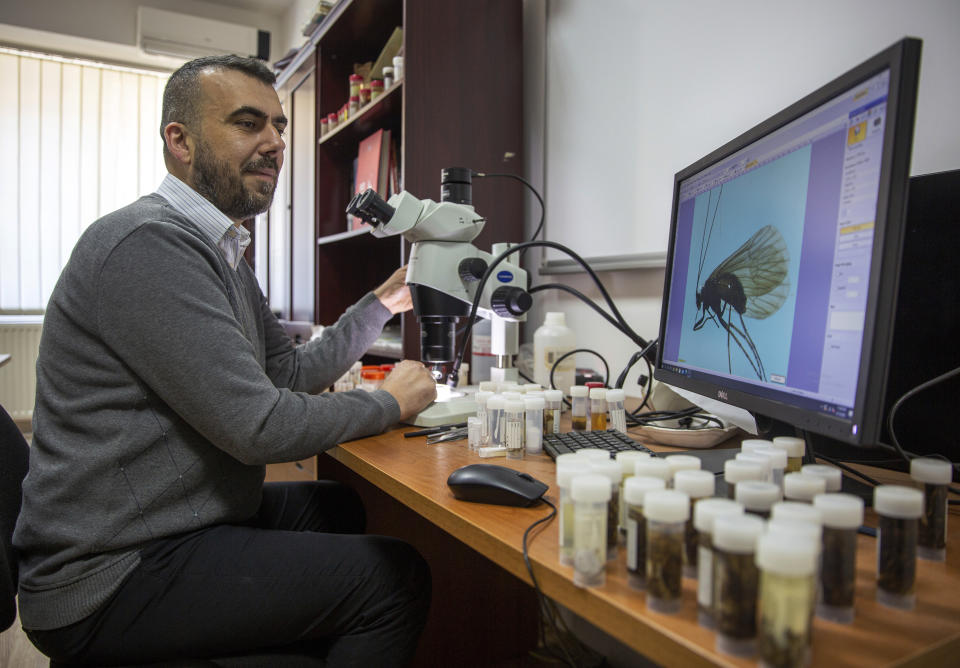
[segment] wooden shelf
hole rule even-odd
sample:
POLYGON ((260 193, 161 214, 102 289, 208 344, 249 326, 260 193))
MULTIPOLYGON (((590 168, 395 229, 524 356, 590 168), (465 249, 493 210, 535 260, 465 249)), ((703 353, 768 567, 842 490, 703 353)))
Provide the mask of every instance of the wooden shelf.
POLYGON ((321 146, 341 148, 351 151, 351 159, 360 141, 382 127, 385 119, 392 118, 400 113, 402 102, 402 82, 397 82, 384 92, 378 99, 371 102, 360 109, 357 114, 320 138, 317 143, 321 146))

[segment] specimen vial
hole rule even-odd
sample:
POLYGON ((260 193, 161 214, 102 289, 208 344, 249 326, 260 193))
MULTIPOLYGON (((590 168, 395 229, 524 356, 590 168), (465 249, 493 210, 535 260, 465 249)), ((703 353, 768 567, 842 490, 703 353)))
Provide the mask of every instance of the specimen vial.
POLYGON ((839 467, 817 464, 808 464, 801 467, 801 474, 810 475, 823 478, 825 482, 825 493, 831 493, 840 492, 842 485, 842 472, 839 467))
POLYGON ((918 530, 918 558, 935 561, 944 561, 946 556, 947 514, 947 492, 952 479, 952 464, 948 461, 930 457, 920 457, 911 460, 910 473, 912 478, 920 487, 924 495, 924 512, 920 519, 918 530))
POLYGON ((545 434, 554 433, 560 433, 560 424, 563 395, 561 390, 548 390, 544 392, 545 404, 543 428, 545 434))
POLYGON ((591 431, 606 431, 607 427, 607 412, 606 389, 601 388, 591 388, 589 393, 590 405, 590 427, 591 431))
POLYGON ((624 481, 623 501, 622 506, 627 509, 626 530, 626 564, 628 572, 628 583, 632 588, 640 590, 645 589, 646 573, 646 520, 643 510, 645 496, 648 492, 666 489, 663 479, 638 476, 632 476, 624 481))
POLYGON ((764 439, 744 439, 741 443, 740 451, 744 453, 748 453, 758 449, 773 448, 773 441, 764 439))
POLYGON ((494 394, 487 399, 486 406, 488 425, 489 445, 493 447, 505 447, 503 435, 504 412, 506 401, 502 395, 494 394))
POLYGON ((702 463, 701 459, 692 455, 668 455, 663 458, 670 465, 671 477, 668 483, 668 487, 671 487, 673 483, 673 478, 676 473, 682 470, 697 470, 701 469, 702 463))
POLYGON ((771 510, 771 519, 778 519, 791 521, 804 522, 821 525, 823 520, 822 511, 815 506, 807 503, 792 501, 782 501, 775 504, 771 510))
POLYGON ((610 460, 610 452, 601 448, 583 448, 575 452, 576 455, 590 459, 599 460, 610 460))
POLYGON ((924 495, 919 490, 897 485, 880 485, 874 488, 874 509, 878 516, 877 541, 877 600, 887 606, 909 610, 915 606, 915 583, 919 521, 924 512, 924 495))
POLYGON ((572 386, 570 390, 571 398, 571 409, 572 429, 575 431, 588 431, 587 416, 588 388, 584 386, 572 386))
POLYGON ((815 496, 826 492, 826 479, 822 477, 799 472, 791 472, 784 475, 784 499, 789 501, 811 503, 815 496))
POLYGON ((652 457, 636 460, 634 464, 634 474, 640 476, 653 477, 662 479, 667 487, 672 480, 672 470, 669 464, 663 458, 650 456, 652 457))
POLYGON ((759 594, 759 624, 757 645, 762 665, 780 668, 802 668, 808 664, 810 656, 810 638, 812 613, 810 592, 813 586, 818 548, 804 537, 767 534, 760 537, 757 542, 756 563, 760 573, 759 594))
POLYGON ((675 613, 681 608, 683 551, 685 522, 689 517, 689 496, 677 490, 649 491, 644 498, 644 513, 647 519, 646 568, 647 608, 662 613, 675 613))
POLYGON ((568 566, 573 564, 573 538, 574 516, 573 501, 571 495, 572 478, 589 472, 589 467, 584 460, 572 453, 558 455, 555 461, 557 485, 559 490, 558 519, 559 559, 560 563, 568 566))
POLYGON ((482 430, 480 418, 473 416, 467 418, 468 445, 471 451, 477 451, 482 445, 482 430))
POLYGON ((607 506, 609 514, 607 525, 607 560, 615 559, 617 555, 617 549, 619 538, 618 528, 620 497, 620 486, 622 478, 622 472, 621 465, 613 459, 608 458, 604 460, 596 459, 590 461, 590 466, 593 473, 603 476, 608 479, 611 490, 611 494, 607 506))
POLYGON ((714 551, 713 536, 714 521, 718 517, 726 515, 741 515, 745 512, 742 505, 732 500, 720 498, 707 498, 697 503, 694 509, 694 526, 698 532, 697 583, 697 603, 699 624, 707 628, 714 628, 713 583, 713 555, 714 551))
POLYGON ((767 482, 772 482, 772 461, 766 456, 753 451, 745 453, 741 452, 735 455, 735 459, 739 461, 744 461, 758 464, 762 470, 762 475, 760 480, 767 482))
POLYGON ((486 446, 490 444, 489 424, 487 412, 487 402, 494 393, 481 390, 476 393, 475 398, 477 406, 476 416, 481 422, 481 437, 482 445, 486 446))
POLYGON ((532 454, 540 453, 542 449, 543 423, 543 413, 545 405, 545 400, 541 397, 534 397, 528 396, 524 399, 525 417, 525 449, 527 453, 532 454))
POLYGON ((764 521, 756 516, 746 514, 742 515, 727 515, 716 518, 714 522, 713 541, 714 546, 713 571, 714 609, 717 633, 716 646, 719 651, 738 656, 749 656, 754 653, 756 641, 756 610, 759 580, 755 557, 756 542, 764 529, 764 521))
POLYGON ((611 491, 610 481, 607 477, 596 474, 586 474, 573 477, 571 494, 574 505, 574 554, 573 561, 574 571, 573 584, 581 587, 602 586, 605 582, 605 566, 607 558, 607 539, 608 503, 611 491))
POLYGON ((766 457, 769 461, 771 469, 771 481, 779 487, 782 493, 783 483, 783 478, 788 460, 787 454, 785 450, 771 447, 765 448, 757 448, 751 451, 750 454, 766 457))
POLYGON ((781 488, 772 482, 754 481, 744 481, 736 486, 735 500, 743 505, 746 512, 756 515, 764 519, 770 519, 772 506, 781 501, 781 488))
POLYGON ((683 574, 687 577, 698 578, 698 533, 694 525, 695 507, 702 500, 713 496, 715 489, 715 477, 712 472, 696 469, 687 469, 674 472, 673 489, 687 494, 690 500, 690 513, 685 525, 683 574))
POLYGON ((735 500, 735 490, 737 483, 748 480, 754 480, 758 481, 762 480, 764 473, 764 469, 759 463, 734 459, 729 459, 724 462, 724 479, 727 491, 727 498, 735 500))
POLYGON ((864 502, 860 497, 841 493, 828 493, 814 497, 814 507, 821 511, 823 522, 821 567, 818 586, 819 594, 816 608, 817 616, 832 622, 851 623, 854 618, 854 608, 856 565, 857 532, 864 519, 864 502))
POLYGON ((529 383, 521 385, 521 391, 525 394, 532 392, 542 391, 542 386, 537 383, 529 383))
POLYGON ((626 421, 624 405, 625 395, 624 391, 620 389, 611 389, 606 392, 607 411, 610 419, 610 423, 609 427, 626 434, 626 421))
POLYGON ((622 451, 615 454, 615 460, 620 464, 622 473, 620 514, 618 520, 618 527, 622 534, 626 531, 626 518, 627 516, 626 505, 623 501, 623 491, 626 481, 631 477, 635 475, 635 462, 641 459, 649 459, 650 453, 639 451, 622 451))
POLYGON ((524 413, 524 401, 520 399, 506 399, 504 410, 504 445, 506 449, 506 458, 511 459, 522 459, 524 454, 524 432, 525 428, 524 413))
POLYGON ((773 446, 787 451, 788 461, 786 472, 799 472, 802 465, 802 461, 805 451, 805 443, 804 439, 796 437, 780 436, 773 439, 773 446))

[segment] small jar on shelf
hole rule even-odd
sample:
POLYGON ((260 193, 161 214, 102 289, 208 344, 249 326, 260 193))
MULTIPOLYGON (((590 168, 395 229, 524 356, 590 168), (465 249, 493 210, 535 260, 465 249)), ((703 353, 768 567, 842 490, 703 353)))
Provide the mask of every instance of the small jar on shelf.
POLYGON ((328 116, 323 116, 320 121, 320 135, 321 137, 328 133, 329 129, 329 120, 328 116))
POLYGON ((363 77, 357 74, 350 74, 349 77, 349 97, 358 96, 359 98, 360 92, 360 88, 363 82, 363 77))
POLYGON ((385 89, 389 88, 393 85, 394 81, 394 68, 386 65, 383 69, 383 85, 385 89))
POLYGON ((362 107, 369 103, 371 100, 371 89, 368 83, 363 83, 359 91, 360 105, 362 107))
POLYGON ((384 81, 377 79, 375 79, 370 82, 371 96, 371 101, 375 100, 383 94, 384 90, 384 81))
POLYGON ((358 113, 360 106, 360 99, 359 94, 350 96, 349 102, 348 113, 348 118, 352 118, 358 113))
POLYGON ((327 115, 328 127, 327 132, 330 132, 338 126, 338 121, 339 121, 337 113, 330 113, 327 115))

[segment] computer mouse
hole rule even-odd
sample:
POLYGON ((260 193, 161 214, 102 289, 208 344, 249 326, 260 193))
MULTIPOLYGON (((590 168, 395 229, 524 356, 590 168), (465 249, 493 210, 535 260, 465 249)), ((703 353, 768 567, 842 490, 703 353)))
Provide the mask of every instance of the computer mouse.
POLYGON ((530 506, 537 502, 549 487, 529 475, 503 466, 488 464, 471 464, 453 471, 448 478, 447 483, 455 498, 466 501, 499 505, 520 506, 530 506))

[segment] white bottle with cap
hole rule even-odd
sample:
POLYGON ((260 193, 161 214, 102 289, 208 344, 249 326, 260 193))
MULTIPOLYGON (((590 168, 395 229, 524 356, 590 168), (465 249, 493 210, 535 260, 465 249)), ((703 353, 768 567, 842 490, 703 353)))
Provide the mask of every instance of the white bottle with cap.
POLYGON ((916 599, 915 589, 918 527, 924 508, 924 496, 919 490, 897 485, 880 485, 874 488, 874 509, 878 516, 877 541, 877 600, 887 606, 909 610, 914 608, 916 599))
POLYGON ((673 490, 649 491, 644 498, 644 514, 647 520, 647 547, 646 570, 647 606, 652 610, 663 613, 677 613, 682 606, 682 567, 684 544, 684 527, 690 513, 688 494, 673 490))
POLYGON ((782 449, 786 451, 788 456, 788 462, 786 472, 796 472, 800 471, 802 464, 802 460, 805 453, 805 442, 803 438, 784 436, 778 436, 773 439, 773 443, 774 447, 782 449))
POLYGON ((608 511, 607 507, 611 493, 611 485, 608 477, 592 473, 575 477, 572 481, 571 495, 574 506, 574 538, 573 545, 574 585, 581 587, 601 586, 605 584, 605 567, 607 559, 607 525, 608 511))
POLYGON ((560 389, 565 395, 569 394, 571 386, 575 384, 575 376, 576 364, 575 355, 571 355, 562 360, 555 370, 553 375, 554 385, 550 385, 550 371, 557 359, 576 348, 576 336, 572 329, 566 326, 564 312, 547 312, 543 324, 534 332, 534 381, 544 387, 560 389))
POLYGON ((757 540, 756 563, 760 571, 759 596, 759 650, 762 666, 804 666, 808 664, 813 600, 810 593, 813 588, 818 547, 805 537, 765 534, 757 540))
POLYGON ((646 517, 643 510, 645 496, 648 492, 666 489, 663 479, 638 476, 631 476, 624 481, 622 502, 621 506, 627 509, 626 514, 626 564, 628 572, 628 583, 632 588, 641 590, 645 589, 646 577, 646 517))
POLYGON ((713 581, 713 526, 716 518, 725 515, 743 515, 744 509, 740 503, 724 498, 708 498, 697 503, 694 510, 694 525, 698 533, 697 592, 698 621, 700 625, 710 629, 714 628, 713 581))
POLYGON ((835 493, 840 492, 842 485, 842 472, 839 467, 817 464, 808 464, 801 467, 801 474, 811 475, 823 478, 825 481, 825 491, 828 493, 835 493))
POLYGON ((714 607, 717 632, 716 646, 719 651, 739 656, 748 656, 754 653, 756 638, 756 616, 759 575, 755 560, 756 543, 764 529, 764 521, 756 516, 745 514, 741 515, 727 515, 716 518, 714 524, 714 607))
MULTIPOLYGON (((673 479, 673 488, 688 495, 690 499, 690 514, 685 524, 685 541, 683 573, 687 578, 698 578, 698 545, 699 537, 693 521, 697 504, 702 500, 713 496, 715 491, 715 477, 712 472, 698 469, 684 469, 676 470, 673 479)), ((681 454, 673 457, 681 457, 681 454)), ((668 463, 671 457, 667 457, 668 463)))
POLYGON ((808 474, 801 472, 785 473, 784 480, 784 498, 789 501, 812 503, 813 499, 816 495, 825 493, 827 481, 824 477, 808 474))
POLYGON ((854 618, 857 532, 864 519, 864 502, 860 497, 841 493, 829 493, 815 496, 813 504, 821 513, 823 521, 823 550, 819 581, 819 594, 816 608, 817 616, 830 621, 840 623, 851 623, 854 618))
POLYGON ((935 561, 946 561, 947 515, 947 492, 952 479, 953 465, 949 461, 928 457, 919 457, 911 460, 910 473, 912 478, 920 487, 924 495, 924 513, 920 520, 918 540, 918 558, 935 561))

